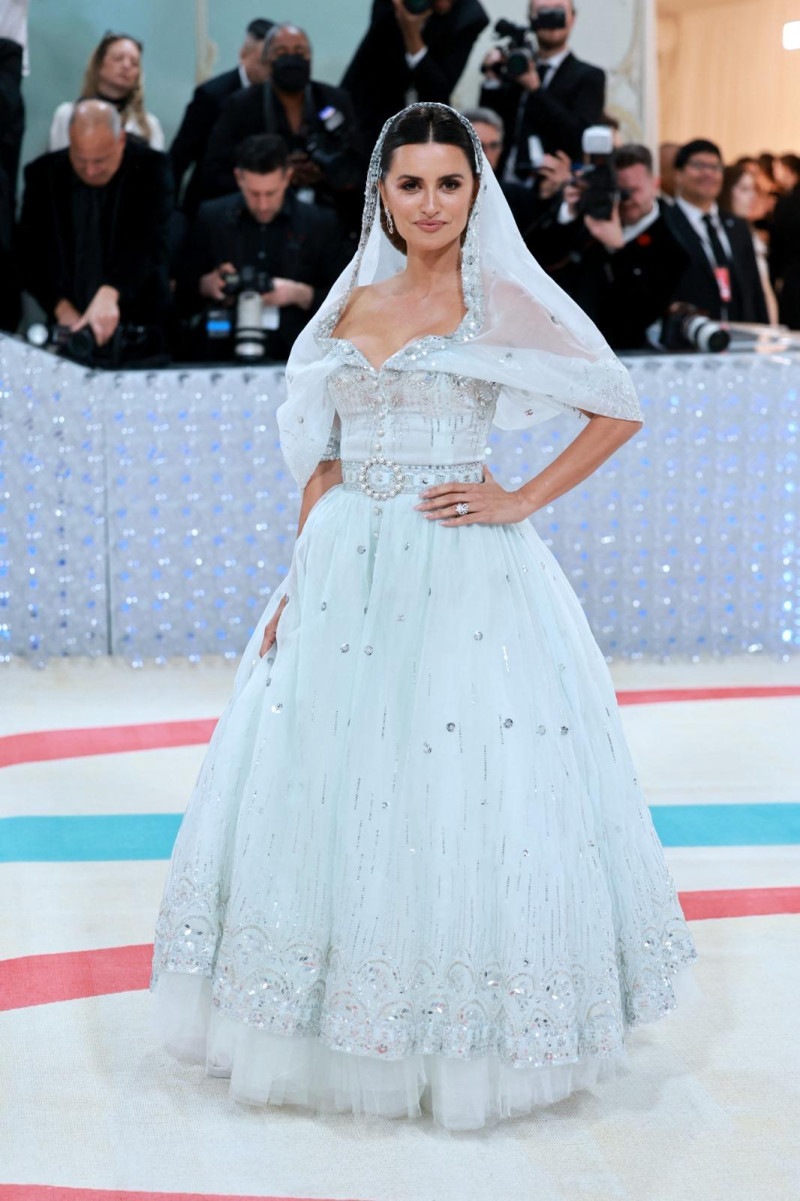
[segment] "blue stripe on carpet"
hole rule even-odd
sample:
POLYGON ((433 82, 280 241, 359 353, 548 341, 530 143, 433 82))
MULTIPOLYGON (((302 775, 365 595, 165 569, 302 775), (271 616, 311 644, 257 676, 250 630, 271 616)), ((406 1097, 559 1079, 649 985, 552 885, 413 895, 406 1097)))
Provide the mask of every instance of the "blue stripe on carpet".
MULTIPOLYGON (((180 814, 17 817, 0 819, 0 862, 50 862, 136 860, 159 860, 169 858, 181 818, 180 814)), ((665 847, 787 845, 800 843, 800 803, 778 804, 677 805, 650 807, 659 838, 665 847)))

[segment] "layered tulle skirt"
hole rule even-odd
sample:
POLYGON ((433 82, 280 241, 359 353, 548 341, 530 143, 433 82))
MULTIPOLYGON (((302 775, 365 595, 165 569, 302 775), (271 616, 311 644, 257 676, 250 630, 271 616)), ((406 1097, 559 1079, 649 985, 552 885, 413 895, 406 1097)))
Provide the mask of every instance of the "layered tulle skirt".
POLYGON ((231 1080, 231 1094, 243 1101, 411 1117, 427 1108, 442 1125, 463 1130, 525 1112, 630 1069, 624 1039, 629 1027, 657 1020, 674 1009, 697 955, 623 737, 610 675, 573 591, 531 524, 442 527, 415 511, 416 496, 401 494, 381 504, 339 485, 317 502, 296 545, 289 574, 266 608, 237 672, 232 698, 215 732, 176 842, 157 927, 153 972, 156 1028, 171 1051, 231 1080), (271 652, 258 658, 262 630, 285 591, 289 596, 271 652))

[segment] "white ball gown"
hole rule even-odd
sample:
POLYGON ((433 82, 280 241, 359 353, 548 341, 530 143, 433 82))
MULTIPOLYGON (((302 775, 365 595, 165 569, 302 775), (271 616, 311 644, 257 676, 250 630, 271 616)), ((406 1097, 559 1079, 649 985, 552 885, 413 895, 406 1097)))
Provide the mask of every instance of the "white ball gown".
POLYGON ((158 922, 153 971, 157 1025, 170 1050, 230 1079, 231 1095, 243 1101, 399 1116, 429 1111, 446 1128, 468 1129, 527 1112, 630 1068, 624 1038, 629 1028, 668 1015, 697 954, 626 746, 609 672, 573 590, 531 523, 443 527, 414 510, 425 483, 481 479, 481 461, 498 394, 495 383, 425 368, 425 339, 406 348, 376 370, 351 343, 327 337, 338 363, 326 383, 337 415, 326 457, 342 457, 344 478, 315 504, 296 544, 290 572, 267 606, 239 666, 232 698, 215 731, 176 842, 158 922), (285 591, 289 596, 271 653, 258 658, 262 630, 285 591))

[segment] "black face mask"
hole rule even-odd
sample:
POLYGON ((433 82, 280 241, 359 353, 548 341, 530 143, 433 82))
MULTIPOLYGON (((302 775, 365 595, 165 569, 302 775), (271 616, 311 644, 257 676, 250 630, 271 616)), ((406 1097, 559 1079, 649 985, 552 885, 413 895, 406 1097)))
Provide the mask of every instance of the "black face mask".
POLYGON ((273 83, 279 90, 289 93, 294 93, 302 91, 310 80, 310 61, 301 55, 286 55, 277 59, 272 66, 271 78, 273 83))

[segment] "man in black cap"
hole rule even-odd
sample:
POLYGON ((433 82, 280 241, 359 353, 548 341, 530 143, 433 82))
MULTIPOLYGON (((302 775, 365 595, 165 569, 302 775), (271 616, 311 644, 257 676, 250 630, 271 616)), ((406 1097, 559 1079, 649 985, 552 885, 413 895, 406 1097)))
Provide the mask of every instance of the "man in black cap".
POLYGON ((370 144, 375 141, 385 120, 413 100, 449 103, 451 95, 465 67, 473 46, 489 19, 479 0, 431 0, 422 13, 411 12, 402 0, 373 0, 371 23, 342 80, 342 85, 350 94, 370 144))
POLYGON ((274 22, 261 18, 250 22, 241 48, 237 67, 212 78, 197 87, 189 104, 169 152, 176 189, 179 193, 184 175, 191 166, 195 169, 187 185, 182 206, 187 215, 193 216, 199 203, 199 165, 202 161, 211 131, 229 98, 244 88, 264 82, 266 75, 262 54, 265 36, 274 22))

